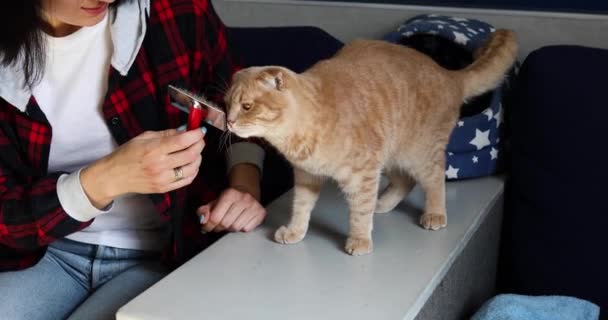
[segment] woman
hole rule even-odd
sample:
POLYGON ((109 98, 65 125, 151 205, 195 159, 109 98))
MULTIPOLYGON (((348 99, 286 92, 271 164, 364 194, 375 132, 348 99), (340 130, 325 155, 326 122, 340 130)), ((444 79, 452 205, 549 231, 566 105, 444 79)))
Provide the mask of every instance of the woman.
POLYGON ((0 1, 0 226, 0 310, 3 319, 113 319, 116 309, 168 273, 167 262, 174 266, 190 256, 204 244, 200 231, 250 231, 262 222, 266 212, 259 202, 259 180, 263 151, 255 144, 244 141, 232 145, 227 162, 216 144, 218 132, 206 128, 184 132, 173 129, 184 123, 186 115, 170 106, 166 88, 171 84, 204 93, 221 102, 221 90, 237 67, 227 45, 225 29, 208 0, 38 0, 0 1))

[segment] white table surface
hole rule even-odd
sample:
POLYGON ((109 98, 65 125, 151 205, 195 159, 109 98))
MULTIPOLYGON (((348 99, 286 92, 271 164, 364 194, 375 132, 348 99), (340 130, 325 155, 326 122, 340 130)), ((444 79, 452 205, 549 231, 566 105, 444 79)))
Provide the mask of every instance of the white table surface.
POLYGON ((417 189, 391 213, 374 216, 374 252, 368 256, 352 257, 343 251, 347 228, 347 207, 342 195, 333 184, 326 185, 313 213, 309 232, 302 242, 294 245, 282 245, 271 241, 275 228, 287 221, 291 206, 292 193, 288 192, 268 206, 268 217, 265 224, 252 233, 227 235, 124 306, 117 314, 117 320, 152 319, 214 319, 262 319, 266 320, 323 319, 413 319, 419 311, 503 191, 503 179, 496 177, 447 183, 448 228, 440 231, 426 231, 417 224, 424 201, 422 193, 417 189))

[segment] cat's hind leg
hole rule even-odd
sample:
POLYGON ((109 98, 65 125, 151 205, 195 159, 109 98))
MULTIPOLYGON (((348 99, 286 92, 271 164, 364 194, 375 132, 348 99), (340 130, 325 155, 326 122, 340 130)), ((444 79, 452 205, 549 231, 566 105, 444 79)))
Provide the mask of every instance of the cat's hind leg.
POLYGON ((296 168, 294 171, 294 194, 293 207, 290 221, 286 226, 282 226, 276 230, 274 237, 276 242, 286 244, 292 244, 301 241, 304 237, 308 228, 311 212, 315 205, 318 199, 321 187, 324 180, 322 177, 315 176, 296 168))
POLYGON ((399 169, 391 169, 385 173, 389 181, 389 185, 384 189, 377 202, 375 210, 376 213, 386 213, 391 211, 404 199, 414 186, 416 182, 411 176, 404 171, 399 169))
POLYGON ((345 247, 346 252, 356 256, 369 253, 373 250, 373 245, 371 236, 373 227, 373 217, 378 195, 380 170, 369 170, 354 172, 347 178, 339 180, 338 181, 346 196, 349 206, 349 235, 345 247))
MULTIPOLYGON (((420 218, 420 225, 424 228, 430 230, 438 230, 447 226, 448 221, 445 204, 445 148, 432 147, 427 149, 426 156, 424 159, 420 158, 416 165, 412 166, 410 171, 425 192, 426 198, 424 213, 420 218)), ((435 146, 443 144, 435 143, 435 146)), ((419 154, 423 154, 421 151, 419 154)))
POLYGON ((418 181, 421 185, 426 194, 425 210, 420 219, 421 226, 430 230, 438 230, 447 226, 447 220, 445 190, 445 151, 442 149, 432 153, 432 157, 421 166, 415 169, 415 174, 418 181))

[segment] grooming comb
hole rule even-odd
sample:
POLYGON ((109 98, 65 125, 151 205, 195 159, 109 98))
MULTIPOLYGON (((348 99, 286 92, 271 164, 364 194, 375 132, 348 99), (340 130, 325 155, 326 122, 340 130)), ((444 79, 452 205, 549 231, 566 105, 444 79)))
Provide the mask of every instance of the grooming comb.
POLYGON ((188 113, 188 120, 187 129, 190 130, 195 129, 200 127, 202 120, 213 126, 223 131, 226 131, 226 116, 224 111, 222 110, 214 103, 201 96, 196 95, 186 90, 170 85, 169 84, 168 89, 171 105, 184 112, 188 113))

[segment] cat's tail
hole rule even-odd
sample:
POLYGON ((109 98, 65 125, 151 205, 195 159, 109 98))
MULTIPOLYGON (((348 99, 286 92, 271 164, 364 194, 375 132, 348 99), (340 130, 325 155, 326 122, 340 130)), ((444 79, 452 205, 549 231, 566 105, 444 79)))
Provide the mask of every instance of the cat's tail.
POLYGON ((516 58, 518 49, 515 33, 509 30, 503 29, 499 29, 492 33, 484 46, 477 50, 475 61, 470 65, 464 69, 457 72, 460 81, 463 85, 463 99, 465 100, 484 93, 495 88, 500 85, 503 80, 505 75, 513 64, 516 58))

